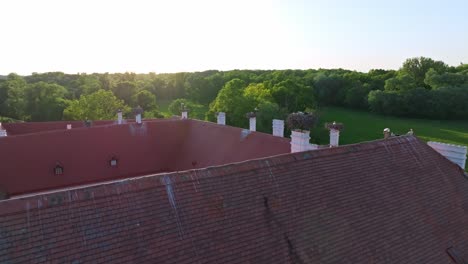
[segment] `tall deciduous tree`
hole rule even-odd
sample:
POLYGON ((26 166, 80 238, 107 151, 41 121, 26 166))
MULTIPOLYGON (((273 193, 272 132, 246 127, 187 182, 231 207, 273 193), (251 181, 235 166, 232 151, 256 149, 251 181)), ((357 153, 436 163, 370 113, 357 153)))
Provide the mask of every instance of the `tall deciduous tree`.
POLYGON ((434 61, 433 59, 424 57, 419 57, 415 58, 410 58, 406 60, 403 64, 402 68, 400 69, 401 73, 408 75, 415 80, 417 87, 421 87, 430 88, 427 84, 424 83, 425 76, 429 69, 433 69, 439 73, 445 72, 448 70, 448 66, 444 62, 440 61, 434 61))
POLYGON ((116 112, 119 108, 125 112, 129 112, 130 110, 128 106, 126 106, 123 100, 119 100, 111 91, 100 90, 96 92, 88 95, 83 95, 77 100, 69 101, 67 107, 64 111, 64 118, 68 120, 83 120, 88 119, 93 120, 97 120, 114 119, 116 115, 116 112))
POLYGON ((65 103, 64 98, 67 91, 64 87, 57 84, 53 84, 42 82, 31 84, 26 87, 24 94, 26 102, 26 112, 29 117, 31 121, 37 121, 62 120, 62 112, 65 107, 65 103))
POLYGON ((142 107, 145 110, 150 110, 155 109, 157 108, 156 103, 156 96, 150 92, 146 90, 142 90, 132 96, 133 105, 142 107))

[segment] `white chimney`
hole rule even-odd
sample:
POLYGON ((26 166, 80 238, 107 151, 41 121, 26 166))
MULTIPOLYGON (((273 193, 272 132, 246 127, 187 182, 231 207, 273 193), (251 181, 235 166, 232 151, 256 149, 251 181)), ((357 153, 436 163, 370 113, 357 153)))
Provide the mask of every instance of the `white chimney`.
POLYGON ((310 137, 310 131, 306 131, 302 132, 298 131, 291 131, 291 153, 300 152, 305 151, 313 149, 312 148, 311 144, 309 143, 310 137))
POLYGON ((119 110, 117 111, 117 115, 118 121, 117 119, 117 124, 119 124, 119 125, 123 123, 123 115, 121 110, 119 110))
POLYGON ((273 119, 273 135, 276 136, 280 137, 284 137, 284 120, 273 119))
POLYGON ((449 144, 437 142, 428 142, 428 145, 438 152, 446 158, 459 166, 463 169, 464 169, 466 164, 467 148, 468 147, 464 146, 449 144))
POLYGON ((217 116, 217 124, 224 125, 226 124, 226 117, 225 112, 219 112, 217 116))
POLYGON ((340 131, 336 129, 330 129, 330 146, 337 147, 339 144, 339 137, 340 131))
POLYGON ((250 131, 256 131, 256 117, 250 117, 249 120, 249 127, 250 131))
POLYGON ((2 123, 0 123, 0 137, 6 137, 7 135, 7 131, 2 127, 2 123))
POLYGON ((183 119, 187 119, 188 117, 188 111, 187 110, 183 110, 181 113, 181 118, 183 119))
POLYGON ((137 113, 135 119, 136 119, 136 123, 138 124, 141 124, 142 123, 141 114, 142 113, 137 113))
POLYGON ((67 127, 67 131, 68 130, 72 129, 72 125, 71 124, 67 124, 66 129, 67 127))

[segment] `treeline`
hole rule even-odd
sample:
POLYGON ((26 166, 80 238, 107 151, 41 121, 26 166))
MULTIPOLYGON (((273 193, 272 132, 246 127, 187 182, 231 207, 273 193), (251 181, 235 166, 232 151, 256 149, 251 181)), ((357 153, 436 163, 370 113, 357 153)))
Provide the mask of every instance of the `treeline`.
POLYGON ((389 115, 443 119, 468 119, 468 64, 463 64, 456 67, 449 67, 445 63, 427 58, 421 57, 406 60, 399 70, 372 70, 367 73, 339 69, 297 70, 237 70, 221 72, 216 70, 190 73, 160 74, 111 73, 97 74, 65 74, 60 72, 36 73, 26 77, 12 74, 0 79, 0 116, 27 121, 43 121, 69 119, 77 120, 114 118, 116 109, 120 108, 130 117, 131 108, 140 105, 145 111, 145 117, 161 117, 157 102, 180 99, 171 105, 170 109, 174 114, 178 114, 178 107, 181 102, 195 111, 195 117, 213 119, 216 112, 225 111, 231 124, 240 125, 246 121, 244 114, 257 108, 260 116, 281 118, 287 113, 330 105, 361 109, 389 115), (211 105, 208 113, 203 113, 204 105, 211 105))

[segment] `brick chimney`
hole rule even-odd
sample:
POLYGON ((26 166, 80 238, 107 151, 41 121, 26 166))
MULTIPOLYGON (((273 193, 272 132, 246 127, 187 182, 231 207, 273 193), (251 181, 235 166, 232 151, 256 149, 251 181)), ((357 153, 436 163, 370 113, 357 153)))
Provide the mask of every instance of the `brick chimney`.
POLYGON ((117 124, 123 124, 123 116, 122 111, 123 110, 119 109, 117 111, 117 124))
POLYGON ((295 130, 291 131, 291 153, 306 151, 311 149, 311 144, 309 143, 310 137, 310 131, 304 131, 306 130, 300 131, 293 131, 295 130))
POLYGON ((224 125, 226 124, 226 117, 225 112, 218 112, 217 117, 217 124, 224 125))
POLYGON ((437 142, 431 142, 433 141, 429 142, 428 141, 428 145, 438 152, 446 158, 459 166, 463 169, 464 169, 466 164, 467 148, 468 147, 464 146, 449 144, 437 142))
POLYGON ((7 135, 7 131, 2 127, 2 123, 0 123, 0 137, 6 137, 7 135))
POLYGON ((280 137, 284 137, 284 120, 273 119, 273 135, 276 136, 280 137))

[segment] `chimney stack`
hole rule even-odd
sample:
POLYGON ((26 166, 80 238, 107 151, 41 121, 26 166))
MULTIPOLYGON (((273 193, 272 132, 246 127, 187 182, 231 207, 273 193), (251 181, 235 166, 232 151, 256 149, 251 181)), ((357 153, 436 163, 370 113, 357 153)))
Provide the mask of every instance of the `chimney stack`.
POLYGON ((339 138, 340 130, 344 129, 342 128, 344 127, 342 123, 336 123, 335 121, 332 123, 326 123, 325 125, 328 130, 329 128, 330 136, 330 144, 329 142, 330 147, 335 147, 339 146, 339 138))
POLYGON ((217 115, 217 124, 224 125, 226 124, 226 117, 225 112, 219 112, 217 115))
POLYGON ((249 127, 250 131, 256 131, 256 117, 250 117, 249 120, 249 127))
POLYGON ((389 128, 385 128, 383 131, 384 137, 384 139, 386 139, 390 138, 391 134, 391 132, 389 128))
POLYGON ((311 150, 311 144, 309 143, 310 137, 310 131, 305 131, 304 129, 301 133, 301 131, 293 131, 295 130, 291 131, 291 153, 300 152, 304 151, 311 150))
POLYGON ((2 123, 0 123, 0 137, 6 137, 7 135, 7 131, 2 127, 2 123))
POLYGON ((276 136, 280 137, 284 137, 284 120, 273 119, 273 135, 276 136))
POLYGON ((134 113, 135 111, 135 119, 137 124, 142 124, 142 116, 141 116, 143 112, 143 110, 139 105, 136 109, 135 107, 134 113))
POLYGON ((120 109, 118 109, 117 114, 117 123, 118 125, 123 124, 123 117, 122 110, 120 109))
POLYGON ((184 103, 181 103, 181 119, 187 119, 188 117, 188 110, 185 106, 184 103))
POLYGON ((446 158, 459 166, 464 170, 465 169, 467 154, 467 147, 458 145, 448 144, 438 142, 434 142, 430 141, 432 142, 428 142, 428 145, 438 152, 446 158))
POLYGON ((256 107, 254 112, 250 112, 246 114, 246 116, 249 120, 249 130, 252 131, 256 131, 256 115, 257 109, 256 107))
POLYGON ((68 130, 72 129, 72 125, 71 124, 67 124, 66 129, 67 127, 67 131, 68 130))
POLYGON ((331 146, 335 147, 339 145, 339 135, 340 131, 339 130, 331 129, 330 130, 330 146, 331 146))

